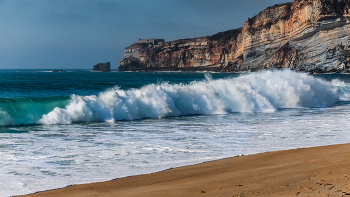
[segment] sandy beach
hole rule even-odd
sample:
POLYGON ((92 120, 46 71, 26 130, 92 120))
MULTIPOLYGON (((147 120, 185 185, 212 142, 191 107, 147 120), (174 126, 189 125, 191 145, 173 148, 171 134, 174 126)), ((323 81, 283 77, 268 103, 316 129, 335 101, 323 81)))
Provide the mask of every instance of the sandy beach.
POLYGON ((272 152, 236 157, 194 165, 177 168, 151 174, 122 178, 104 182, 69 186, 61 189, 47 191, 25 196, 32 197, 54 197, 63 196, 76 197, 99 196, 103 197, 118 196, 118 197, 125 196, 131 197, 136 196, 149 197, 172 196, 220 196, 224 197, 253 196, 350 196, 350 144, 328 146, 272 152))

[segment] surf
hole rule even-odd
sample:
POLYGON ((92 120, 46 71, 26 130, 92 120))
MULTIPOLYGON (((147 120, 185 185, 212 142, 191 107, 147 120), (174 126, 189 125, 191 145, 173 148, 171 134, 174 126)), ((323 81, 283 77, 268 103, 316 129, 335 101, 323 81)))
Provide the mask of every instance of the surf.
POLYGON ((237 77, 231 77, 213 80, 210 74, 205 73, 205 80, 188 83, 170 84, 166 82, 160 82, 126 90, 117 86, 94 95, 83 96, 74 94, 69 97, 8 98, 0 98, 0 126, 15 125, 40 124, 71 124, 77 122, 114 122, 122 120, 133 120, 147 118, 162 118, 172 116, 241 113, 272 113, 276 111, 289 108, 320 107, 328 107, 334 105, 339 101, 349 101, 350 91, 349 85, 337 79, 329 81, 304 73, 287 70, 277 70, 243 74, 237 77))
MULTIPOLYGON (((280 71, 266 71, 242 75, 238 77, 213 80, 208 73, 204 81, 194 81, 189 84, 169 84, 165 82, 147 85, 137 89, 123 90, 117 86, 103 92, 98 95, 84 96, 72 95, 68 105, 63 108, 57 107, 52 111, 45 115, 36 123, 43 124, 70 124, 74 122, 87 122, 98 121, 113 122, 123 120, 132 120, 146 118, 161 118, 171 116, 218 114, 224 114, 236 112, 273 112, 287 108, 316 107, 326 107, 334 105, 341 97, 338 95, 339 89, 330 82, 314 77, 305 73, 300 73, 288 70, 280 71)), ((341 92, 342 99, 344 100, 349 89, 345 87, 345 84, 337 84, 342 85, 341 92)))
POLYGON ((54 109, 55 107, 59 107, 63 108, 69 103, 70 97, 34 97, 30 98, 0 98, 0 126, 15 125, 25 125, 38 123, 36 122, 41 119, 43 115, 48 113, 54 109))

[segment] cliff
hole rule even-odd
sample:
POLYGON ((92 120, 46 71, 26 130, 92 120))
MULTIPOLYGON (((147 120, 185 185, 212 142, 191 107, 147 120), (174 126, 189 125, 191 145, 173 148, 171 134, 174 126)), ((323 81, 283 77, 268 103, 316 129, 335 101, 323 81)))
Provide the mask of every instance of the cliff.
POLYGON ((121 60, 119 70, 124 71, 189 70, 206 70, 224 72, 251 71, 276 68, 288 68, 301 71, 322 73, 327 72, 350 72, 350 1, 346 0, 296 0, 292 3, 281 4, 269 7, 244 23, 242 28, 219 33, 211 36, 191 39, 182 39, 169 42, 153 43, 135 43, 125 49, 125 57, 121 60))
POLYGON ((107 63, 99 63, 93 66, 92 72, 93 71, 97 71, 108 72, 112 71, 110 69, 110 62, 105 62, 107 63))

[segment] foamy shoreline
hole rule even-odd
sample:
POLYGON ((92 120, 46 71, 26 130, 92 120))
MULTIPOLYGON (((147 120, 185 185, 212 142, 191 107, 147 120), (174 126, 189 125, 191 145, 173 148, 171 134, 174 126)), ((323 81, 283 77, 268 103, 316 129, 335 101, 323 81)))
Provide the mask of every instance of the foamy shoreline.
MULTIPOLYGON (((46 190, 65 187, 69 185, 105 181, 122 177, 151 173, 163 170, 244 154, 252 154, 264 152, 325 145, 348 143, 350 134, 348 116, 350 112, 349 97, 350 88, 348 76, 323 76, 317 77, 285 70, 283 71, 268 71, 216 79, 208 74, 197 80, 198 76, 168 75, 169 83, 161 81, 154 82, 154 75, 135 75, 137 81, 142 81, 132 88, 125 88, 129 84, 135 84, 135 79, 128 81, 131 75, 116 75, 122 88, 115 87, 96 94, 91 94, 85 89, 71 90, 88 94, 74 94, 70 97, 55 99, 57 95, 46 98, 39 95, 51 92, 47 89, 37 95, 41 96, 34 104, 30 96, 23 98, 19 103, 17 98, 3 98, 4 113, 10 114, 15 123, 28 123, 40 121, 42 125, 10 126, 3 127, 1 157, 2 181, 0 185, 2 196, 21 195, 46 190), (32 115, 37 117, 28 119, 28 115, 32 115), (151 80, 142 82, 143 77, 151 80), (133 121, 118 121, 128 119, 133 121)), ((100 79, 85 82, 86 85, 100 81, 100 79)), ((80 76, 74 84, 85 77, 80 76)), ((62 84, 70 86, 71 82, 62 84)), ((100 88, 106 88, 103 83, 100 88)))
POLYGON ((280 195, 285 196, 320 196, 324 195, 337 196, 350 195, 350 144, 335 145, 270 152, 240 157, 235 157, 193 165, 168 170, 150 174, 122 178, 104 182, 69 186, 61 189, 47 191, 25 196, 34 197, 48 196, 52 197, 59 196, 146 196, 240 196, 276 196, 280 195))

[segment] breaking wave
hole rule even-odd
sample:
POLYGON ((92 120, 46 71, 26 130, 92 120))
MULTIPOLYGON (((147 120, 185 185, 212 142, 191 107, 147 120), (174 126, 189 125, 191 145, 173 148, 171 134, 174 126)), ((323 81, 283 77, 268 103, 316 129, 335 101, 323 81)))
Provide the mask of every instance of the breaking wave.
POLYGON ((112 122, 120 120, 132 120, 146 118, 160 118, 170 116, 209 114, 225 114, 235 112, 273 112, 277 110, 288 108, 313 107, 325 107, 333 105, 340 100, 350 100, 350 88, 343 82, 336 80, 329 82, 304 73, 299 73, 288 70, 280 71, 266 71, 242 75, 238 77, 214 80, 207 73, 205 81, 195 81, 189 84, 173 84, 163 83, 147 85, 138 89, 123 90, 117 87, 105 91, 97 95, 85 96, 73 95, 69 98, 52 99, 48 101, 42 101, 31 103, 23 101, 25 103, 3 109, 4 102, 0 102, 0 125, 29 124, 70 124, 74 122, 80 122, 101 121, 112 122), (12 111, 17 109, 26 109, 19 113, 12 111), (29 105, 31 110, 24 107, 19 105, 29 105))
POLYGON ((70 97, 40 97, 38 98, 0 98, 0 126, 11 125, 15 125, 34 124, 38 122, 42 118, 43 114, 46 114, 53 110, 55 107, 64 108, 70 101, 70 97))

